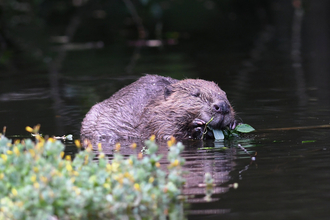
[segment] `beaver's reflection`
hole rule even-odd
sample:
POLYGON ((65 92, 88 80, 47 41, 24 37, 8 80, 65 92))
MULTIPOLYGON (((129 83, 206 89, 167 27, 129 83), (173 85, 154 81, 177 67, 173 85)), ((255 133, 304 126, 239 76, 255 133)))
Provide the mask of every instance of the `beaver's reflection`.
POLYGON ((225 187, 219 186, 226 182, 230 179, 229 173, 234 167, 232 149, 224 150, 224 142, 195 142, 194 145, 186 147, 182 155, 186 160, 184 167, 189 173, 186 177, 186 186, 182 192, 186 195, 194 195, 195 199, 188 199, 192 202, 197 202, 201 199, 202 201, 205 194, 205 188, 200 186, 204 181, 205 173, 210 173, 214 181, 215 186, 212 192, 216 194, 227 192, 229 187, 225 187))
MULTIPOLYGON (((210 209, 204 199, 205 195, 205 188, 204 179, 205 173, 210 173, 214 181, 213 192, 211 202, 217 201, 221 194, 226 193, 232 185, 228 183, 231 179, 230 172, 234 170, 235 164, 235 160, 237 153, 240 149, 235 146, 238 142, 211 141, 207 142, 199 141, 183 141, 185 148, 181 155, 186 161, 182 169, 188 173, 185 175, 186 183, 182 190, 182 194, 188 197, 187 202, 190 203, 193 210, 187 212, 189 213, 200 214, 207 214, 208 212, 217 213, 225 213, 231 210, 229 209, 218 209, 220 208, 210 209)), ((131 147, 133 140, 125 142, 121 142, 121 146, 119 152, 126 157, 144 152, 144 145, 143 141, 139 140, 134 141, 138 146, 134 149, 131 147)), ((158 142, 159 147, 158 154, 162 154, 163 156, 160 162, 161 166, 161 169, 165 170, 168 164, 167 158, 168 150, 167 142, 158 142)), ((111 161, 116 150, 115 144, 107 144, 106 142, 102 142, 102 150, 111 161)), ((93 146, 95 150, 96 160, 98 155, 97 145, 95 142, 93 146)))

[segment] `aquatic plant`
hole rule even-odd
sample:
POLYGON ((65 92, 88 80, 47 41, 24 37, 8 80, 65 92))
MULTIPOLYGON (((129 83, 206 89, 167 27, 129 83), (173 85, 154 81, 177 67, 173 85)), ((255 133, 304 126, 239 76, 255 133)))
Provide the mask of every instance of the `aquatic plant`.
MULTIPOLYGON (((178 155, 184 148, 180 142, 176 143, 174 139, 168 142, 169 149, 168 158, 169 163, 167 171, 161 170, 159 162, 162 156, 156 154, 158 148, 153 137, 145 142, 147 149, 148 155, 132 155, 126 159, 117 152, 113 160, 109 162, 100 145, 97 161, 90 145, 82 151, 80 142, 76 140, 76 146, 80 149, 73 161, 69 155, 64 156, 64 145, 59 141, 52 138, 44 139, 38 134, 39 126, 34 128, 29 127, 25 129, 35 135, 35 142, 30 139, 11 141, 2 134, 0 138, 0 219, 106 219, 133 216, 140 218, 144 216, 151 216, 155 219, 166 219, 169 215, 171 219, 183 219, 183 206, 180 200, 181 188, 185 181, 182 176, 181 167, 185 160, 178 155)), ((120 148, 120 144, 115 147, 120 148)))
POLYGON ((241 134, 239 133, 249 133, 255 130, 253 127, 248 124, 239 124, 235 127, 236 128, 232 130, 228 129, 223 130, 224 137, 228 139, 232 137, 237 137, 241 134))
POLYGON ((255 130, 253 127, 248 124, 242 124, 244 123, 239 124, 233 129, 229 129, 229 127, 228 127, 225 129, 221 130, 217 130, 210 127, 207 125, 213 120, 213 116, 205 125, 205 127, 201 138, 202 140, 205 134, 206 134, 208 129, 212 131, 215 138, 217 140, 229 139, 234 137, 238 137, 240 134, 241 133, 247 133, 251 132, 255 130))

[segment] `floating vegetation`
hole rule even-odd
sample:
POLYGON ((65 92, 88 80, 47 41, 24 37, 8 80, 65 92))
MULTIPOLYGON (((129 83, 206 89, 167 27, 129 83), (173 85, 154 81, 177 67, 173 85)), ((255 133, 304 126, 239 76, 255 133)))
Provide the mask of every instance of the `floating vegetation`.
POLYGON ((240 124, 235 127, 235 129, 230 129, 228 128, 224 130, 217 130, 213 129, 207 125, 213 120, 213 116, 206 124, 203 134, 202 139, 207 132, 207 128, 208 129, 212 130, 215 140, 219 140, 228 139, 233 137, 237 137, 241 134, 239 133, 248 133, 254 131, 255 129, 251 126, 247 124, 240 124))
POLYGON ((315 140, 305 140, 301 142, 304 144, 305 143, 313 143, 317 141, 315 140))
POLYGON ((0 219, 101 219, 128 218, 132 216, 138 219, 146 217, 154 219, 184 219, 181 190, 185 180, 182 176, 182 166, 185 160, 179 156, 184 147, 180 142, 176 143, 173 139, 169 144, 168 160, 169 164, 166 172, 160 169, 160 163, 161 155, 156 155, 158 147, 153 139, 147 140, 145 144, 148 150, 148 154, 141 157, 133 155, 126 159, 121 154, 115 154, 114 159, 110 162, 102 151, 99 152, 97 163, 92 160, 95 156, 90 145, 83 151, 79 141, 75 141, 76 145, 80 150, 75 156, 74 161, 69 155, 64 156, 64 146, 60 141, 53 138, 44 139, 38 134, 39 126, 33 128, 27 127, 26 130, 34 134, 35 142, 30 139, 12 141, 1 134, 0 139, 0 219))

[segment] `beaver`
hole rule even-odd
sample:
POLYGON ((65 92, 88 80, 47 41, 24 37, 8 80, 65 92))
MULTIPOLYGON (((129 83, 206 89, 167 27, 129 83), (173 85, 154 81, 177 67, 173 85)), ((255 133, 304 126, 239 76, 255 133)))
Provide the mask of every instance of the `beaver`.
POLYGON ((214 129, 223 129, 228 126, 232 129, 236 126, 235 113, 227 98, 226 94, 216 83, 200 79, 187 79, 181 80, 155 75, 146 75, 133 83, 123 88, 107 99, 93 106, 86 115, 82 123, 81 132, 82 137, 89 138, 93 138, 107 137, 112 140, 132 138, 148 138, 153 134, 159 139, 168 139, 173 136, 177 139, 201 139, 206 125, 214 129))

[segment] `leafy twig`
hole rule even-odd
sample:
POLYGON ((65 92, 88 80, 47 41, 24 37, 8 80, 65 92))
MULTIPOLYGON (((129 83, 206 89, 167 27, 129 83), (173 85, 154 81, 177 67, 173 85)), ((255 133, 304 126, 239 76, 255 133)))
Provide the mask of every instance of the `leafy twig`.
POLYGON ((215 118, 213 116, 205 125, 203 132, 203 134, 201 138, 202 140, 204 137, 204 136, 207 132, 207 127, 210 122, 215 118))

